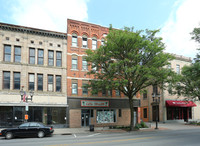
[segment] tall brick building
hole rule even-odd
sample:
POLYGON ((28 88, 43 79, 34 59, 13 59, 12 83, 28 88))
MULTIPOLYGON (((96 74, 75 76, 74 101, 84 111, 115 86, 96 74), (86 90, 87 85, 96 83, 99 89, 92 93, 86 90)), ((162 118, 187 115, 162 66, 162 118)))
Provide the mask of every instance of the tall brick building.
MULTIPOLYGON (((92 79, 92 76, 86 73, 92 68, 90 67, 85 59, 86 53, 84 52, 88 49, 95 50, 99 48, 99 46, 104 44, 105 38, 109 32, 108 28, 93 24, 72 20, 68 19, 67 24, 67 86, 67 92, 69 108, 69 123, 70 127, 79 127, 88 126, 90 123, 96 126, 123 125, 130 125, 130 112, 129 108, 128 99, 121 93, 117 90, 107 91, 103 91, 93 96, 87 89, 83 88, 83 84, 88 84, 88 80, 92 79)), ((138 120, 140 114, 137 114, 139 104, 135 105, 136 112, 135 115, 135 120, 138 120)))
POLYGON ((29 107, 27 112, 29 116, 28 121, 35 121, 62 126, 66 126, 66 108, 68 107, 67 103, 66 70, 67 38, 66 33, 62 33, 38 29, 2 23, 0 23, 0 126, 4 127, 7 126, 17 125, 24 122, 25 108, 26 103, 22 101, 22 96, 30 98, 29 93, 31 89, 34 93, 32 101, 28 100, 29 107), (23 90, 23 96, 20 95, 20 90, 23 90))

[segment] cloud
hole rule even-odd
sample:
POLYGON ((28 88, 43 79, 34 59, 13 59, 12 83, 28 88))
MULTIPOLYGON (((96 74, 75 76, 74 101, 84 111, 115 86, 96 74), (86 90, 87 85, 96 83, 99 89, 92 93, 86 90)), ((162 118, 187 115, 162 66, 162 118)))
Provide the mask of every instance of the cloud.
POLYGON ((43 29, 57 31, 62 32, 66 32, 67 28, 67 18, 72 19, 83 21, 87 21, 88 20, 87 7, 87 2, 90 0, 33 0, 18 0, 13 3, 11 11, 12 11, 12 16, 11 16, 14 21, 15 24, 26 26, 43 29))
POLYGON ((196 42, 193 41, 195 40, 191 40, 191 36, 190 34, 193 30, 195 27, 199 27, 200 21, 200 8, 199 10, 200 1, 198 0, 180 0, 176 1, 173 7, 173 9, 168 19, 165 23, 161 30, 161 37, 163 38, 163 42, 165 42, 166 47, 166 51, 170 53, 174 53, 179 55, 183 55, 188 57, 192 57, 192 58, 196 56, 198 46, 196 42))

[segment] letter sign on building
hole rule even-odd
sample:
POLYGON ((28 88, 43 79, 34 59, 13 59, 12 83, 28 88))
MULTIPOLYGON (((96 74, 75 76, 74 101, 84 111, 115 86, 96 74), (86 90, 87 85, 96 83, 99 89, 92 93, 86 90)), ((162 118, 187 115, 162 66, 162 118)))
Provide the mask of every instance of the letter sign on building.
POLYGON ((94 100, 81 100, 81 107, 109 107, 109 101, 104 101, 98 100, 100 101, 94 100))

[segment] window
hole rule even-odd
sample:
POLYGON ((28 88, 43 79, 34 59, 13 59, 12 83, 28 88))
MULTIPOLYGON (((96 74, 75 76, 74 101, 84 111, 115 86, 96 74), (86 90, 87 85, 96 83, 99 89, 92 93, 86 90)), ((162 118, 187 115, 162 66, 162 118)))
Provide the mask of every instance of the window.
POLYGON ((78 94, 78 85, 77 82, 78 84, 77 80, 72 80, 72 94, 78 94))
POLYGON ((35 41, 31 40, 31 44, 34 44, 34 42, 35 41))
POLYGON ((29 90, 34 90, 34 82, 35 78, 34 74, 29 74, 29 90))
POLYGON ((88 46, 87 36, 84 35, 82 38, 82 46, 83 48, 87 48, 88 46))
POLYGON ((119 90, 115 90, 116 94, 116 96, 120 96, 120 91, 119 90))
POLYGON ((48 64, 49 66, 53 66, 54 64, 54 52, 51 50, 49 50, 48 53, 48 64))
POLYGON ((143 93, 143 98, 144 100, 147 99, 147 92, 143 93))
POLYGON ((49 46, 53 46, 53 44, 51 43, 49 43, 49 46))
POLYGON ((4 61, 11 62, 11 46, 9 45, 4 45, 4 61))
POLYGON ((112 123, 116 122, 116 111, 111 109, 112 110, 97 110, 97 123, 112 123))
POLYGON ((153 85, 153 94, 157 95, 158 94, 158 90, 157 85, 153 85))
POLYGON ((94 36, 92 39, 92 49, 95 50, 96 50, 97 46, 97 40, 94 36))
POLYGON ((72 47, 77 47, 77 34, 73 33, 72 36, 72 47))
POLYGON ((176 67, 176 73, 179 74, 180 74, 180 65, 177 64, 176 67))
POLYGON ((57 47, 61 47, 61 45, 59 44, 57 44, 57 47))
POLYGON ((118 111, 118 117, 122 117, 122 110, 120 108, 118 111))
POLYGON ((93 62, 92 64, 92 69, 93 71, 97 71, 97 68, 93 62))
POLYGON ((48 91, 52 91, 53 93, 53 75, 48 75, 48 91))
POLYGON ((14 52, 15 54, 14 58, 14 62, 21 62, 21 47, 17 46, 15 46, 14 49, 15 49, 14 52))
POLYGON ((14 89, 20 89, 20 73, 16 72, 14 72, 14 89))
POLYGON ((82 69, 84 70, 88 70, 88 67, 87 62, 85 58, 83 58, 82 61, 82 69))
POLYGON ((56 54, 56 66, 61 67, 62 61, 62 53, 59 51, 57 51, 56 54))
POLYGON ((42 74, 38 74, 37 77, 37 90, 39 91, 43 91, 43 75, 42 74))
POLYGON ((72 69, 78 69, 77 64, 77 56, 72 56, 72 69))
POLYGON ((9 37, 6 37, 6 40, 9 40, 9 37))
POLYGON ((35 49, 33 48, 29 48, 29 63, 31 64, 35 64, 35 49))
POLYGON ((5 71, 4 73, 3 71, 3 88, 6 89, 10 89, 10 72, 5 71))
POLYGON ((88 88, 86 86, 88 85, 88 81, 82 81, 82 94, 84 95, 88 95, 88 88))
POLYGON ((111 89, 109 90, 108 91, 108 96, 112 96, 112 89, 111 89))
POLYGON ((58 75, 56 77, 56 92, 61 92, 61 77, 62 76, 58 75))
POLYGON ((44 50, 42 49, 38 49, 38 63, 39 65, 43 65, 44 63, 44 50))
POLYGON ((42 42, 40 40, 39 45, 42 45, 42 42))
POLYGON ((147 108, 144 108, 143 111, 143 118, 147 118, 147 108))
POLYGON ((105 44, 105 40, 103 38, 101 41, 101 45, 104 46, 105 44))
POLYGON ((106 96, 106 89, 104 88, 102 88, 102 96, 106 96))
POLYGON ((16 41, 19 42, 21 40, 17 38, 16 37, 16 41))

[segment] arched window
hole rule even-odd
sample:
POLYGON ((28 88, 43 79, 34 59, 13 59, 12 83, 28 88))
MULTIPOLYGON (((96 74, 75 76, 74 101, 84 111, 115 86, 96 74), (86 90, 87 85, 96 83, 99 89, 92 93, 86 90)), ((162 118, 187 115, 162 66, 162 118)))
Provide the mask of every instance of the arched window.
POLYGON ((88 70, 88 65, 85 57, 83 57, 82 60, 82 69, 84 70, 88 70))
POLYGON ((88 48, 88 39, 86 35, 83 35, 82 40, 82 47, 84 48, 88 48))
POLYGON ((104 46, 105 44, 105 42, 104 37, 101 41, 101 45, 104 46))
POLYGON ((92 39, 92 49, 95 50, 96 50, 97 46, 97 39, 98 38, 94 37, 92 39))
POLYGON ((72 47, 77 47, 78 46, 77 43, 78 43, 77 38, 77 34, 73 33, 72 36, 72 47))

